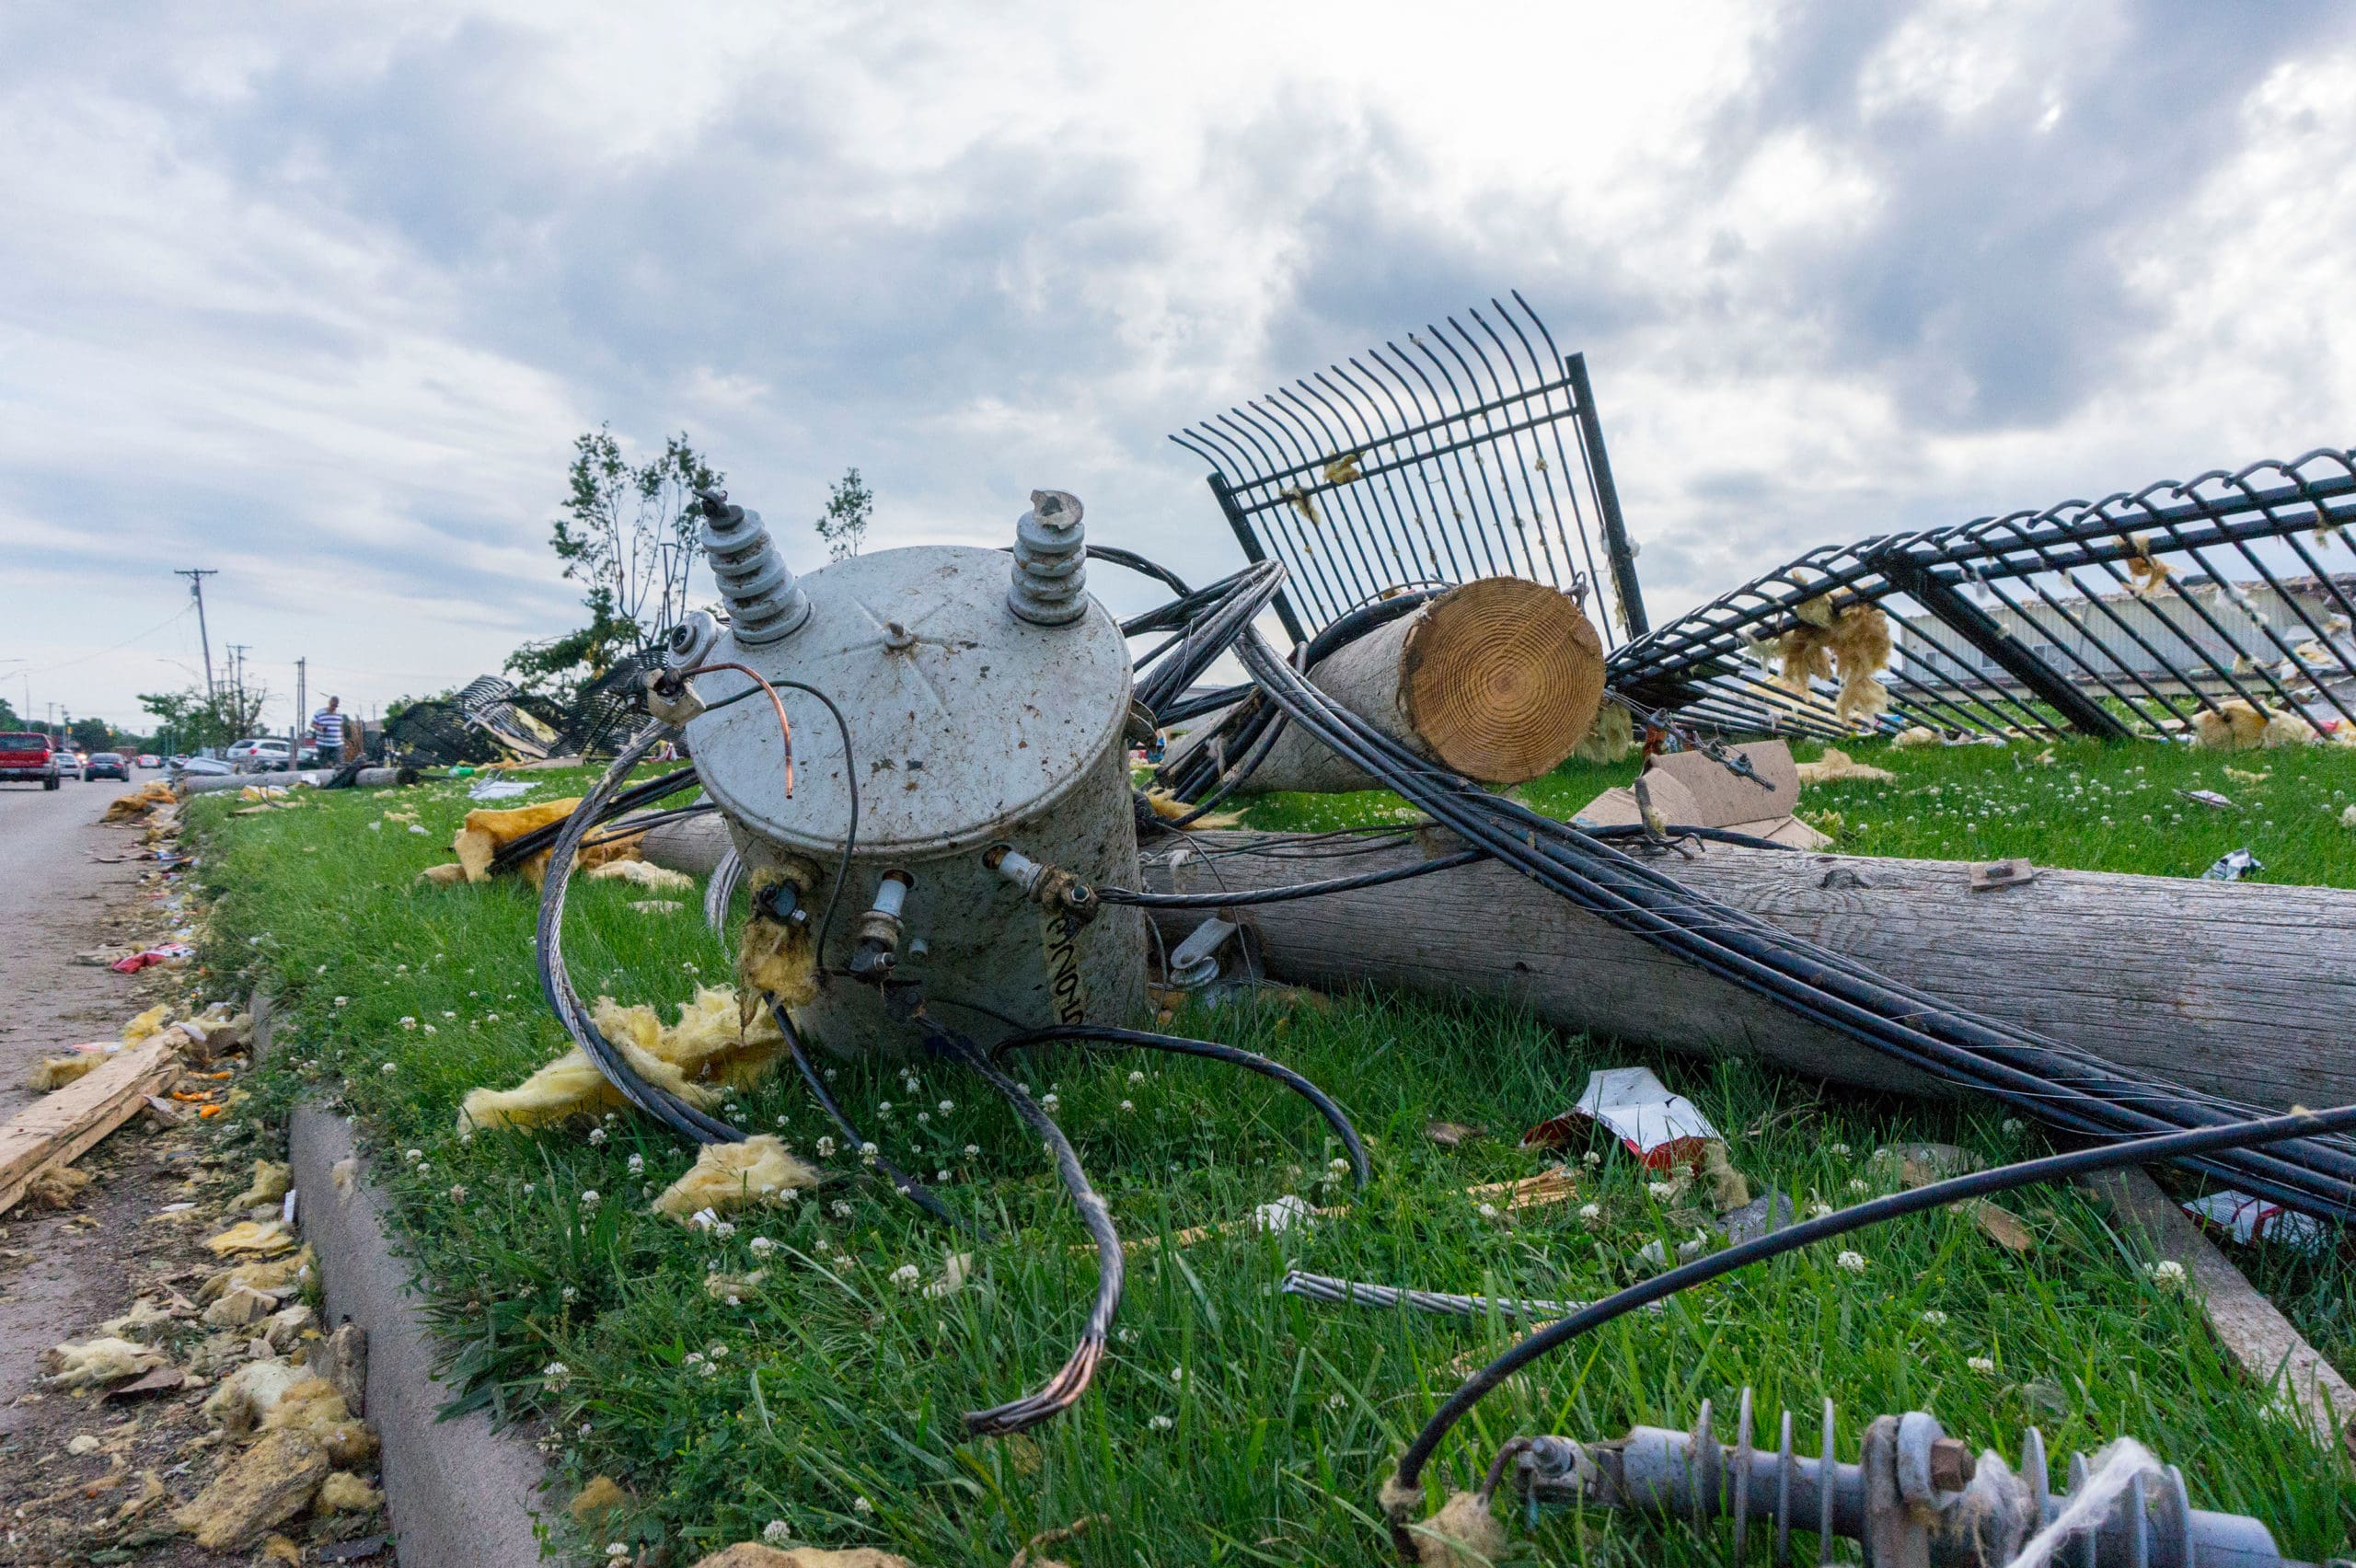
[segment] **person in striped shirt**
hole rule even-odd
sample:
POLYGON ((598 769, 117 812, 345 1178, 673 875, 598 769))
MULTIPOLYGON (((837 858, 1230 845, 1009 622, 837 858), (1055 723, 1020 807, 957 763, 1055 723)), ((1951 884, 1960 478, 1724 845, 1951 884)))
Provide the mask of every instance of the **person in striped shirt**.
POLYGON ((325 766, 340 766, 343 760, 346 717, 340 710, 340 697, 330 697, 325 708, 315 713, 311 721, 312 738, 318 750, 320 765, 325 766))

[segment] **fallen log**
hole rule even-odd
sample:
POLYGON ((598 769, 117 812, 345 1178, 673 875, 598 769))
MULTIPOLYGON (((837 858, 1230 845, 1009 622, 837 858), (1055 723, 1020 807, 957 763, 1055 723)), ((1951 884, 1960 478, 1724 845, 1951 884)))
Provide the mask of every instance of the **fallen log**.
MULTIPOLYGON (((1561 763, 1588 732, 1602 701, 1603 666, 1600 637, 1574 599, 1551 587, 1520 579, 1498 576, 1466 583, 1343 646, 1311 668, 1309 677, 1335 700, 1424 757, 1484 783, 1515 784, 1541 776, 1561 763)), ((1287 725, 1242 788, 1250 791, 1362 790, 1379 783, 1296 726, 1287 725)), ((1219 716, 1203 720, 1196 731, 1206 736, 1219 716)))
POLYGON ((24 1107, 0 1130, 0 1214, 20 1202, 34 1178, 49 1168, 69 1164, 144 1106, 148 1096, 163 1094, 180 1072, 179 1059, 161 1042, 150 1042, 117 1054, 81 1078, 24 1107))
MULTIPOLYGON (((2022 885, 1972 893, 1964 864, 1707 846, 1698 859, 1667 861, 1669 873, 1703 894, 1960 1005, 2028 1027, 2125 1067, 2194 1089, 2271 1108, 2356 1101, 2356 1054, 2346 1049, 2347 1020, 2356 1014, 2356 892, 2057 870, 2022 885)), ((1328 986, 1354 982, 1514 1001, 1563 1026, 1705 1055, 1752 1054, 1812 1075, 1867 1088, 1947 1095, 1956 1090, 1622 932, 1499 865, 1484 862, 1385 886, 1223 912, 1253 931, 1272 978, 1328 986)), ((1412 862, 1453 847, 1410 843, 1335 861, 1302 858, 1299 836, 1207 831, 1176 867, 1150 866, 1149 889, 1194 893, 1269 887, 1412 862)), ((1205 912, 1153 910, 1166 943, 1176 946, 1205 912)))

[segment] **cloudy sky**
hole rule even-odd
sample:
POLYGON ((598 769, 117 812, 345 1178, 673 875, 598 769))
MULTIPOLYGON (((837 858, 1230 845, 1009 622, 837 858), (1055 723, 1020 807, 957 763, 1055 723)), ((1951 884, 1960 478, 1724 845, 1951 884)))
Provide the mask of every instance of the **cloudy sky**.
POLYGON ((208 566, 213 639, 283 692, 296 657, 356 709, 464 681, 574 617, 545 543, 574 435, 603 422, 639 445, 687 430, 809 568, 827 480, 856 463, 879 494, 876 545, 1004 541, 1034 485, 1080 493, 1092 532, 1205 577, 1238 559, 1192 459, 1161 438, 1196 416, 1512 287, 1588 361, 1656 621, 1809 544, 2051 502, 2356 439, 2356 11, 2320 5, 1931 3, 1493 6, 976 5, 75 5, 11 0, 0 31, 0 692, 128 720, 138 692, 187 685, 202 665, 180 567, 208 566))

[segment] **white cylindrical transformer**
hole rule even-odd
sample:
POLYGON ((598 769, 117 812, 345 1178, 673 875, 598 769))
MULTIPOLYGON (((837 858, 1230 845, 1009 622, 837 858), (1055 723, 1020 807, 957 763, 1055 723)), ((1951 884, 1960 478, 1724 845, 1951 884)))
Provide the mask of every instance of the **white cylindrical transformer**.
MULTIPOLYGON (((806 692, 778 686, 792 732, 792 795, 787 796, 784 744, 772 704, 738 673, 714 670, 693 683, 705 709, 686 728, 704 787, 723 813, 749 872, 781 871, 804 887, 807 919, 816 923, 846 854, 856 781, 857 828, 842 893, 821 953, 818 996, 794 1014, 811 1040, 839 1055, 907 1053, 922 1038, 905 1012, 917 986, 932 1016, 986 1040, 1022 1028, 1074 1021, 1133 1025, 1144 1008, 1145 925, 1138 909, 1105 906, 1090 921, 1027 897, 985 854, 1001 843, 1088 883, 1138 884, 1138 848, 1126 745, 1132 670, 1118 623, 1077 584, 1077 563, 1055 575, 1085 607, 1061 622, 1033 617, 1041 584, 1009 553, 973 548, 921 547, 849 557, 799 580, 809 613, 789 631, 748 645, 723 632, 702 663, 741 663, 771 682, 798 681, 830 697, 847 722, 849 747, 826 707, 806 692)), ((1077 551, 1079 502, 1043 491, 1022 537, 1068 529, 1077 551)))

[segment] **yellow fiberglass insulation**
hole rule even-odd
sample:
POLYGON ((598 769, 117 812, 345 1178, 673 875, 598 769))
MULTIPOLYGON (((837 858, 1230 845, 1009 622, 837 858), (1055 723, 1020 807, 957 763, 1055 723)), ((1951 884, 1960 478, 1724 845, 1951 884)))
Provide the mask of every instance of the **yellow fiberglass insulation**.
POLYGON ((759 1135, 737 1143, 710 1144, 703 1147, 694 1165, 655 1199, 653 1208, 685 1223, 705 1209, 720 1212, 758 1202, 772 1202, 785 1193, 816 1186, 818 1171, 785 1150, 781 1141, 772 1135, 759 1135))
POLYGON ((2274 749, 2311 744, 2319 738, 2317 731, 2305 720, 2292 713, 2274 714, 2242 699, 2228 699, 2215 709, 2200 711, 2192 717, 2196 746, 2214 750, 2274 749))
POLYGON ((1572 755, 1583 761, 1598 764, 1614 764, 1625 758, 1634 748, 1634 721, 1629 711, 1616 703, 1606 701, 1599 710, 1587 733, 1574 749, 1572 755))
MULTIPOLYGON (((469 812, 451 845, 467 881, 477 883, 490 879, 493 854, 502 846, 522 836, 564 820, 581 801, 579 796, 505 810, 477 809, 469 812)), ((638 856, 641 834, 582 848, 575 856, 575 865, 587 868, 638 856)), ((545 849, 525 859, 522 869, 536 887, 542 882, 550 855, 545 849)))
POLYGON ((1840 680, 1835 704, 1836 715, 1843 723, 1870 722, 1888 709, 1888 692, 1875 676, 1888 664, 1893 648, 1886 615, 1877 605, 1853 604, 1832 606, 1821 596, 1795 609, 1802 624, 1761 644, 1776 668, 1776 685, 1798 697, 1809 696, 1812 679, 1840 680))
MULTIPOLYGON (((770 1018, 741 1019, 733 988, 701 986, 691 1002, 680 1005, 676 1025, 664 1026, 652 1005, 623 1006, 601 996, 592 1009, 595 1024, 641 1078, 702 1110, 719 1103, 719 1087, 747 1087, 766 1075, 784 1048, 783 1037, 770 1018)), ((468 1092, 462 1105, 460 1125, 534 1127, 623 1106, 628 1102, 577 1047, 538 1069, 515 1088, 504 1090, 479 1088, 468 1092)))
POLYGON ((760 894, 781 884, 791 884, 804 902, 818 877, 818 867, 798 860, 786 871, 766 867, 755 870, 750 884, 755 907, 741 929, 737 959, 740 1016, 749 1028, 766 993, 788 1009, 806 1005, 817 995, 816 957, 808 923, 796 924, 775 919, 761 911, 760 894))

